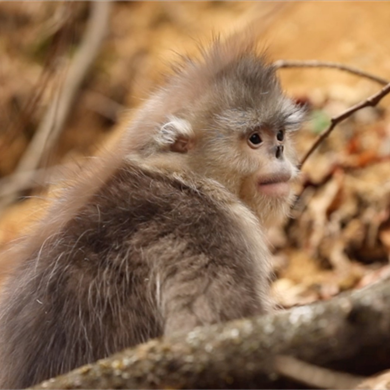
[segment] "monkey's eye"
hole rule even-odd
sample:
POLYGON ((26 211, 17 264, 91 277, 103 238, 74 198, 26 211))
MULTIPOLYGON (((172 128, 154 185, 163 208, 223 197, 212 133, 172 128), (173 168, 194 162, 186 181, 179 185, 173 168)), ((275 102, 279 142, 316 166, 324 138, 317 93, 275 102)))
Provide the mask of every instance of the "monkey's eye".
POLYGON ((262 142, 263 142, 259 134, 257 133, 252 133, 249 138, 248 140, 249 144, 252 148, 256 148, 259 147, 262 142))
POLYGON ((278 141, 283 141, 284 137, 284 133, 283 130, 279 130, 276 136, 278 141))

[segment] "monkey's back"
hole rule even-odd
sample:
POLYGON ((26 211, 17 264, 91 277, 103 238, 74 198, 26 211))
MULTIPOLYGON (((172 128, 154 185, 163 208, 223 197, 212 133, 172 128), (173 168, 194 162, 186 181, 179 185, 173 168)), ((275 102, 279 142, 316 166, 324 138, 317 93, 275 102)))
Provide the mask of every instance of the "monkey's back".
POLYGON ((238 222, 221 204, 235 202, 233 197, 222 189, 196 182, 189 182, 156 172, 142 169, 126 162, 77 215, 59 231, 52 234, 37 252, 24 261, 9 279, 2 297, 0 309, 0 387, 5 388, 23 388, 149 339, 193 326, 222 321, 261 313, 264 308, 258 289, 267 290, 267 266, 256 264, 238 222))

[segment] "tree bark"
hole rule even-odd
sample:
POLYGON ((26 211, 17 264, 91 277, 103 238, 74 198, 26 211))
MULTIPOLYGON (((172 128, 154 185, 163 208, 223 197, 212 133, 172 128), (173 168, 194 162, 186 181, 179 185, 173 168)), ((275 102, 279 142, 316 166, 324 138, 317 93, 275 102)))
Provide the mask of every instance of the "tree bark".
POLYGON ((289 355, 313 364, 342 371, 368 375, 390 367, 390 281, 386 280, 355 292, 344 294, 332 300, 295 308, 259 318, 240 320, 208 327, 197 328, 187 334, 179 334, 169 339, 153 340, 147 343, 122 352, 93 364, 82 367, 62 376, 49 380, 34 388, 45 389, 93 388, 97 389, 154 388, 286 388, 299 385, 279 375, 275 367, 275 358, 281 355, 289 355))

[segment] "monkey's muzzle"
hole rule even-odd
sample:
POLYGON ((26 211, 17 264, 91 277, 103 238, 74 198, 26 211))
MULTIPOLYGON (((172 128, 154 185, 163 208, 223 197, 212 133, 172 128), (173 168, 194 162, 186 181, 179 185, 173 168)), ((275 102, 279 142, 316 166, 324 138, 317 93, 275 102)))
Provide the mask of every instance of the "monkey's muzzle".
POLYGON ((260 193, 268 196, 279 197, 286 197, 290 194, 291 188, 290 180, 292 175, 289 173, 284 173, 286 174, 277 175, 268 178, 260 179, 258 183, 258 189, 260 193))

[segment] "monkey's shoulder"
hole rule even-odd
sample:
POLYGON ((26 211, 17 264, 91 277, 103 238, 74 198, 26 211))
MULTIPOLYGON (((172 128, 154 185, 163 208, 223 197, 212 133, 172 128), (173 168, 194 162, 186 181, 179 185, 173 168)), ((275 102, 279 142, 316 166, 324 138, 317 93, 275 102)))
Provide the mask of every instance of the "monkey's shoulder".
POLYGON ((226 210, 232 205, 242 205, 238 198, 231 193, 222 185, 216 181, 183 171, 179 172, 169 172, 128 162, 124 164, 116 172, 94 196, 89 203, 88 207, 100 206, 100 211, 118 213, 127 212, 127 217, 135 217, 143 220, 169 214, 171 221, 175 215, 178 218, 194 218, 194 212, 204 212, 208 214, 226 214, 226 210))
POLYGON ((261 235, 256 218, 236 197, 215 181, 188 174, 169 173, 143 167, 127 162, 114 174, 92 198, 76 218, 71 221, 67 230, 80 245, 91 245, 95 247, 94 252, 101 252, 107 247, 120 246, 124 243, 134 246, 148 247, 162 238, 185 242, 205 248, 212 242, 227 248, 233 237, 239 248, 246 246, 245 240, 253 238, 247 236, 247 231, 251 231, 250 235, 261 235), (237 241, 241 237, 241 246, 237 241))
POLYGON ((178 195, 183 196, 214 199, 217 203, 230 203, 239 201, 224 186, 215 180, 197 175, 197 174, 184 170, 178 171, 172 171, 158 168, 145 164, 138 164, 128 161, 123 164, 109 180, 103 188, 115 196, 116 190, 120 195, 123 189, 132 191, 129 194, 135 197, 141 193, 145 196, 164 197, 165 195, 172 196, 178 195))

